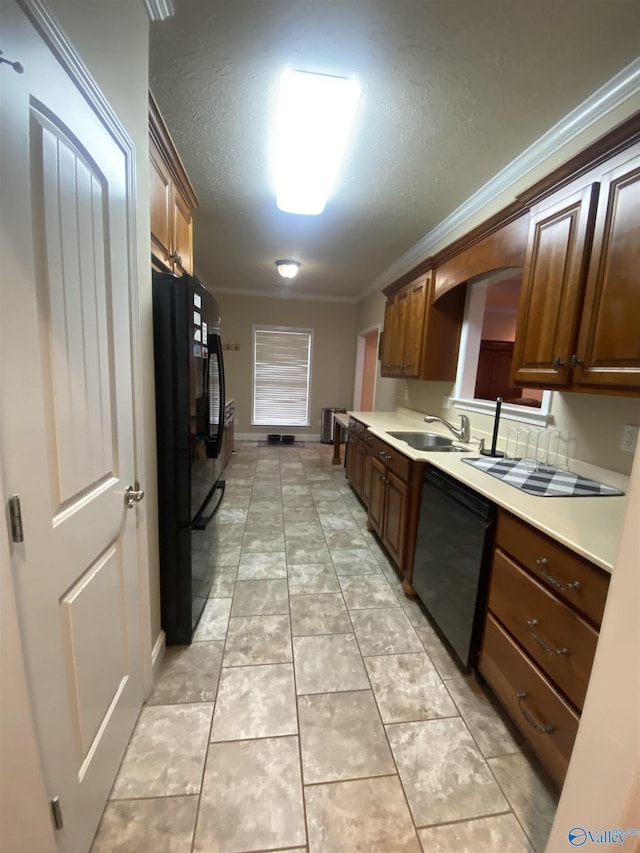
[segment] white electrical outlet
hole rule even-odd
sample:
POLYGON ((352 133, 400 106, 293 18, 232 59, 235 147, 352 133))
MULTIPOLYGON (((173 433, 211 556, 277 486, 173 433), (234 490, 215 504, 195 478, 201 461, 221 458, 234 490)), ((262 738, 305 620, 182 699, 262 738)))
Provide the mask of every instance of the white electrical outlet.
POLYGON ((633 453, 635 452, 640 427, 637 425, 630 425, 628 424, 623 427, 622 437, 620 447, 621 450, 633 453))
POLYGON ((403 394, 404 401, 408 401, 409 397, 409 394, 408 389, 405 388, 404 391, 404 396, 403 394))
POLYGON ((445 410, 449 409, 450 405, 450 400, 452 399, 448 396, 446 396, 442 398, 442 408, 445 410))

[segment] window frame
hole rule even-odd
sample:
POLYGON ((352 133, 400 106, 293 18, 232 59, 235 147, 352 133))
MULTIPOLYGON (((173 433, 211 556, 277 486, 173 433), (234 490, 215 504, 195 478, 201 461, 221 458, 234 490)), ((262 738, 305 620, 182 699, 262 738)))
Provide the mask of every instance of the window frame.
MULTIPOLYGON (((470 280, 467 284, 467 294, 460 340, 459 356, 455 384, 452 394, 448 401, 455 409, 494 416, 496 403, 492 401, 476 399, 472 396, 477 374, 478 358, 487 288, 493 283, 512 275, 516 270, 504 270, 493 274, 485 275, 470 280)), ((537 409, 511 404, 503 404, 501 408, 501 418, 544 427, 553 421, 551 410, 553 391, 545 390, 542 396, 541 407, 537 409)))
POLYGON ((254 324, 252 328, 252 383, 251 406, 251 425, 257 427, 309 428, 311 425, 310 418, 312 383, 313 332, 312 328, 262 324, 254 324), (298 334, 306 334, 308 338, 308 353, 306 387, 306 400, 305 423, 278 422, 261 420, 256 420, 256 359, 257 337, 260 332, 274 332, 298 334))

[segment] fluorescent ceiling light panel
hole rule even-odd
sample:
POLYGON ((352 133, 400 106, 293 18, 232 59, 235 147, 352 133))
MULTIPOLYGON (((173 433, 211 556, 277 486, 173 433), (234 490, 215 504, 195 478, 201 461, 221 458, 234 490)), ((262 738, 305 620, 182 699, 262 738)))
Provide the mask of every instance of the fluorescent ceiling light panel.
POLYGON ((277 207, 286 212, 310 215, 322 213, 334 182, 346 144, 360 94, 360 87, 354 80, 288 69, 281 76, 280 92, 276 122, 273 161, 277 207))

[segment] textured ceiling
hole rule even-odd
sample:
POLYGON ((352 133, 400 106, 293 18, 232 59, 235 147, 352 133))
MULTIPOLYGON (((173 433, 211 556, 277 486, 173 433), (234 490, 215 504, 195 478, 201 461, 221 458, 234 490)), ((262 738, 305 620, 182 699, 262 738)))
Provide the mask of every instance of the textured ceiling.
POLYGON ((176 17, 151 26, 150 85, 199 197, 200 206, 195 215, 195 270, 214 289, 282 293, 273 263, 276 258, 293 257, 303 262, 301 272, 287 293, 355 298, 361 295, 384 270, 515 157, 638 55, 639 0, 297 0, 175 0, 176 17), (276 209, 269 167, 269 144, 277 79, 285 66, 358 78, 363 90, 354 132, 336 188, 323 214, 311 218, 282 213, 276 209))

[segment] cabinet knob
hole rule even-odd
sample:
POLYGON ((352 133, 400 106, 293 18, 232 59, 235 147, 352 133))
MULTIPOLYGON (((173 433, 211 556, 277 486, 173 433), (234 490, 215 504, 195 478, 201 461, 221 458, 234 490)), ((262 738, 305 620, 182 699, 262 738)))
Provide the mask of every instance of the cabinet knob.
POLYGON ((576 354, 573 354, 570 360, 570 364, 571 368, 575 369, 578 365, 583 364, 583 361, 579 358, 578 358, 576 354))
POLYGON ((565 366, 565 362, 560 359, 557 355, 553 360, 552 365, 555 370, 559 369, 560 367, 565 366))

